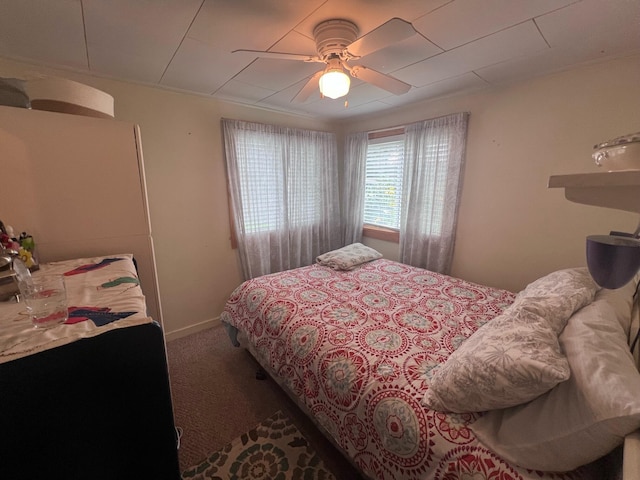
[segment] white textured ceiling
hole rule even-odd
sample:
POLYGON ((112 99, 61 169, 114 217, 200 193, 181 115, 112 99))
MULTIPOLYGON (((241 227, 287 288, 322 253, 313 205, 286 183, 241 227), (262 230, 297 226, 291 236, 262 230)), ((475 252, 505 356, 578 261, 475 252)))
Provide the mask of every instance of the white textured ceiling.
POLYGON ((0 55, 120 79, 205 95, 245 104, 327 118, 341 118, 380 111, 419 100, 498 85, 564 69, 581 63, 640 52, 640 0, 0 0, 0 55), (412 23, 417 33, 410 38, 377 51, 354 62, 396 77, 412 86, 410 92, 398 96, 353 78, 346 109, 343 100, 322 99, 318 91, 302 104, 291 100, 323 64, 261 58, 247 53, 230 53, 236 49, 254 49, 316 55, 312 31, 323 20, 338 18, 355 22, 362 37, 395 16, 412 23))

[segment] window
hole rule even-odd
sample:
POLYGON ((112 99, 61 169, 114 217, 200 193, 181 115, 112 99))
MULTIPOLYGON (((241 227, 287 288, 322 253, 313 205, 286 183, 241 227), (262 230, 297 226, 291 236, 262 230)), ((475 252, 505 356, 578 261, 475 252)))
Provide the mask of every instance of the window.
POLYGON ((241 190, 241 203, 246 207, 243 211, 243 224, 245 233, 249 234, 280 230, 286 226, 291 229, 320 222, 321 201, 315 168, 323 168, 316 158, 316 150, 312 142, 302 142, 293 161, 287 159, 287 136, 257 131, 244 131, 244 162, 239 164, 238 172, 241 183, 248 187, 241 190), (307 165, 307 174, 295 173, 301 169, 299 165, 307 165))
POLYGON ((222 119, 232 226, 232 245, 237 245, 244 278, 250 278, 314 263, 317 256, 338 247, 341 237, 337 146, 334 133, 300 129, 228 119, 222 119))
POLYGON ((370 140, 368 145, 366 162, 365 185, 364 224, 398 230, 400 225, 404 155, 404 138, 399 136, 370 140))
POLYGON ((402 200, 402 187, 404 171, 404 129, 400 128, 381 132, 370 133, 367 148, 367 154, 365 172, 365 183, 363 219, 364 223, 363 236, 399 243, 399 234, 402 200))
MULTIPOLYGON (((399 242, 399 237, 403 192, 403 179, 405 163, 405 139, 404 128, 369 134, 365 172, 364 235, 389 241, 399 242)), ((446 162, 450 152, 448 143, 434 143, 425 145, 425 162, 433 166, 427 180, 434 190, 432 195, 423 207, 430 219, 431 225, 430 231, 434 235, 440 235, 442 229, 447 173, 446 168, 437 168, 438 163, 446 162)))

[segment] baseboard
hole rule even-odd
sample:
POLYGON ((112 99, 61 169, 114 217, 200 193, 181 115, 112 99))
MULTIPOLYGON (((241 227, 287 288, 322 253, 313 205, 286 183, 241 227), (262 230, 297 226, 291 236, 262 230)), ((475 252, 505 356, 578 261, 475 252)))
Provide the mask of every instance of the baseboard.
POLYGON ((204 330, 211 328, 222 325, 219 317, 214 317, 216 318, 205 320, 205 321, 165 333, 165 338, 167 342, 193 334, 198 332, 204 330))

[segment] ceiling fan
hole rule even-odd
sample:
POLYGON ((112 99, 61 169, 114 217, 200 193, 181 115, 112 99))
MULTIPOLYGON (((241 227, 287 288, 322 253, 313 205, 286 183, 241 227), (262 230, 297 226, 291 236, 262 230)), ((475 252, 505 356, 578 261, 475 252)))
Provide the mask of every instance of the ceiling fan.
POLYGON ((351 81, 345 70, 353 77, 398 95, 404 94, 410 90, 411 85, 391 76, 360 65, 351 66, 348 62, 365 56, 388 46, 406 39, 417 33, 412 24, 399 18, 393 18, 358 39, 358 28, 352 21, 341 19, 332 19, 321 22, 314 29, 313 33, 316 43, 317 55, 312 55, 240 49, 232 52, 247 52, 255 54, 259 57, 325 63, 326 67, 314 74, 292 100, 298 102, 303 102, 308 99, 312 92, 319 88, 322 95, 334 99, 347 95, 351 81))

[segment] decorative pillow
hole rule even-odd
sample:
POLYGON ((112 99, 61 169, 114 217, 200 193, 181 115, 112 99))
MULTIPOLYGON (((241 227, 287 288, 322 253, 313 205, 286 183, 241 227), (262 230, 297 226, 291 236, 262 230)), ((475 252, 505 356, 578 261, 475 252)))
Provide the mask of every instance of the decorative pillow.
POLYGON ((522 302, 526 303, 526 309, 534 309, 547 320, 559 336, 567 321, 574 312, 591 302, 599 288, 592 278, 586 267, 577 267, 553 272, 532 282, 523 290, 517 294, 513 304, 514 308, 522 302))
POLYGON ((640 427, 640 376, 628 347, 628 327, 631 316, 632 297, 636 284, 632 282, 620 290, 601 290, 596 296, 595 301, 573 315, 560 337, 560 343, 567 356, 571 371, 570 379, 529 403, 511 408, 489 412, 470 426, 482 443, 509 461, 526 468, 547 471, 567 471, 596 460, 611 451, 623 441, 624 436, 640 427))
POLYGON ((321 265, 329 267, 335 270, 352 270, 357 266, 370 261, 382 258, 382 254, 376 250, 360 243, 354 243, 341 248, 325 253, 317 257, 316 262, 321 265))
POLYGON ((458 413, 484 411, 517 405, 531 400, 546 392, 559 383, 568 379, 570 372, 568 363, 560 348, 558 337, 570 316, 578 309, 591 302, 598 288, 585 267, 555 272, 535 281, 518 294, 513 304, 500 315, 484 325, 472 335, 441 365, 435 369, 423 401, 431 409, 458 413))

